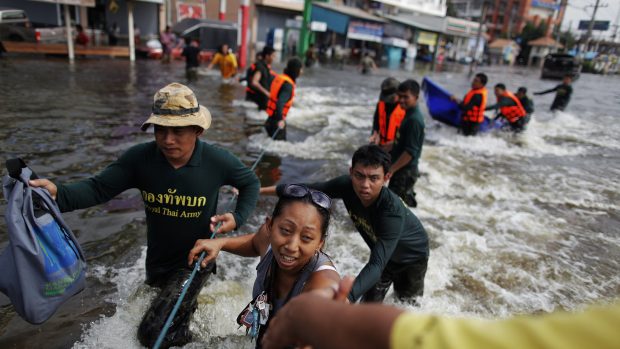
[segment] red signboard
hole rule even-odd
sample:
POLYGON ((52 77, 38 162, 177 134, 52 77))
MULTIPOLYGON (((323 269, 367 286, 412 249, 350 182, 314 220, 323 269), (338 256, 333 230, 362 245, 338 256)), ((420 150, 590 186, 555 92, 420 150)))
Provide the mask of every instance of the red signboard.
POLYGON ((204 9, 202 5, 188 4, 184 3, 180 3, 177 5, 178 9, 178 21, 187 18, 193 18, 200 19, 204 17, 204 9))

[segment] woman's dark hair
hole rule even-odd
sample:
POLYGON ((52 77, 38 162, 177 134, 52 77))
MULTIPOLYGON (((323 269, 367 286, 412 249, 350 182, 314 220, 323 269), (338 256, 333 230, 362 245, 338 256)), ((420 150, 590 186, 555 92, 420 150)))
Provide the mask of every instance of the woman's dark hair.
POLYGON ((276 217, 280 216, 284 208, 294 202, 300 202, 309 204, 315 208, 318 212, 321 219, 321 239, 323 240, 327 237, 327 233, 330 221, 330 211, 324 208, 319 206, 314 203, 309 194, 302 197, 298 197, 280 196, 278 202, 277 202, 272 214, 272 222, 276 217))
POLYGON ((300 59, 296 57, 293 57, 288 60, 286 68, 284 70, 284 74, 288 75, 294 81, 299 77, 302 67, 302 63, 300 59))
POLYGON ((230 47, 229 46, 229 45, 225 43, 223 44, 221 44, 218 48, 218 52, 220 52, 220 53, 225 55, 229 52, 224 52, 223 49, 224 51, 224 46, 230 47))
POLYGON ((357 149, 353 155, 352 162, 352 167, 355 167, 356 164, 361 164, 362 166, 383 167, 384 173, 388 173, 391 162, 391 157, 389 153, 388 153, 380 147, 374 144, 369 144, 361 147, 357 149))

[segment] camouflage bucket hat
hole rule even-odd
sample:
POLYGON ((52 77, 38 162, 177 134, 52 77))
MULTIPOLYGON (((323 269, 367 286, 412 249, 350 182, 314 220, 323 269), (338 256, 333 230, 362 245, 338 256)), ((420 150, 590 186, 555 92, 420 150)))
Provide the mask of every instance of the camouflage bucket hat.
POLYGON ((171 127, 198 126, 205 130, 209 128, 211 124, 211 115, 209 111, 206 107, 199 105, 197 100, 193 91, 186 86, 179 83, 171 83, 158 91, 154 96, 152 111, 151 115, 143 124, 141 128, 144 132, 150 125, 157 125, 171 127))
POLYGON ((382 82, 381 87, 380 99, 385 102, 390 102, 392 101, 394 96, 396 95, 399 84, 398 80, 392 77, 388 77, 382 82))

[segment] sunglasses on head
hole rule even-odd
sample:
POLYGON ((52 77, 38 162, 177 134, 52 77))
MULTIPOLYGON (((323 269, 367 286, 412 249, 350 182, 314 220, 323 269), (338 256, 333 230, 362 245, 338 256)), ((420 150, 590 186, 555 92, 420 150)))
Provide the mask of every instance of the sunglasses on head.
POLYGON ((313 203, 324 209, 329 210, 331 206, 331 200, 329 196, 324 193, 320 191, 309 188, 303 185, 297 184, 289 184, 284 186, 282 193, 282 196, 286 197, 301 198, 308 196, 310 197, 313 203))

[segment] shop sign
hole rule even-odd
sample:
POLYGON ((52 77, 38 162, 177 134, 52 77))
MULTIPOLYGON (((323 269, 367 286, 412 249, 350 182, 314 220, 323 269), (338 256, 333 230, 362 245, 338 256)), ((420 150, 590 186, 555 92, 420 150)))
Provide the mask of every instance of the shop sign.
POLYGON ((380 42, 382 41, 383 31, 383 26, 379 24, 372 23, 359 21, 350 21, 348 26, 347 37, 353 39, 365 41, 380 42))

